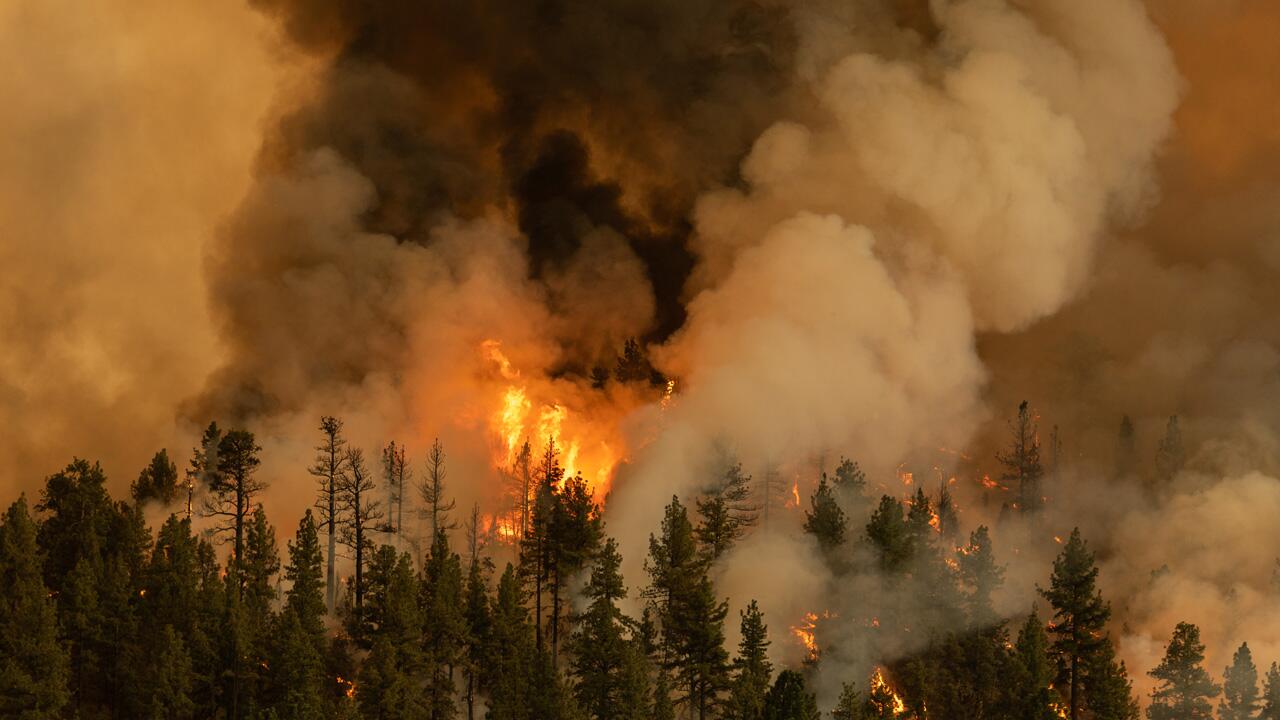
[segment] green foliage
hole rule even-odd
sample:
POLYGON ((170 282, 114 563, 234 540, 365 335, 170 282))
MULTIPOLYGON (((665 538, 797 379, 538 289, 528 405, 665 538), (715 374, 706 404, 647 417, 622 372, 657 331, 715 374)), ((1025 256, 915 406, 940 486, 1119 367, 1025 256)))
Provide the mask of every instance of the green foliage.
POLYGON ((1110 617, 1110 608, 1096 588, 1097 569, 1094 559, 1077 527, 1072 533, 1059 556, 1055 559, 1049 588, 1040 591, 1053 608, 1054 613, 1048 628, 1051 654, 1057 665, 1055 685, 1066 696, 1069 715, 1075 715, 1083 703, 1087 671, 1110 642, 1104 633, 1106 623, 1110 617))
POLYGON ((805 519, 804 529, 817 540, 819 547, 830 556, 844 543, 847 521, 844 513, 836 499, 835 493, 828 483, 824 474, 810 499, 811 509, 805 512, 805 519))
POLYGON ((1028 401, 1020 402, 1016 419, 1009 422, 1010 442, 1007 450, 996 455, 997 459, 1005 469, 1001 478, 1017 489, 1018 509, 1023 512, 1032 512, 1038 510, 1041 504, 1040 485, 1044 472, 1041 462, 1038 426, 1031 412, 1028 401))
POLYGON ((768 691, 764 704, 763 720, 820 720, 820 715, 817 708, 815 697, 807 691, 803 676, 793 670, 784 670, 779 674, 775 683, 768 691))
POLYGON ((166 506, 175 500, 178 490, 178 475, 176 465, 170 460, 166 450, 162 449, 155 454, 147 467, 143 469, 131 487, 131 494, 135 502, 142 503, 152 500, 157 500, 166 506))
POLYGON ((1158 682, 1152 693, 1147 715, 1150 720, 1209 720, 1212 716, 1212 706, 1210 700, 1218 695, 1220 690, 1212 681, 1201 665, 1204 658, 1204 647, 1200 640, 1199 629, 1193 624, 1182 622, 1177 625, 1161 663, 1148 674, 1158 682))
POLYGON ((913 544, 901 506, 897 500, 885 494, 866 525, 866 536, 876 554, 881 571, 891 575, 899 573, 905 569, 912 556, 913 544))
POLYGON ((1258 715, 1259 720, 1280 720, 1280 667, 1273 661, 1266 675, 1261 701, 1261 708, 1258 715))
POLYGON ((1011 720, 1053 720, 1058 717, 1055 707, 1062 700, 1051 687, 1055 674, 1048 653, 1048 641, 1041 618, 1034 610, 1026 619, 1019 631, 1012 653, 1009 677, 1009 711, 1011 720))
POLYGON ((721 558, 745 533, 756 522, 756 509, 750 504, 751 490, 751 476, 744 473, 740 463, 730 461, 721 476, 714 481, 703 497, 697 500, 696 507, 701 520, 695 532, 695 536, 707 562, 712 563, 721 558))
POLYGON ((766 694, 769 690, 773 667, 768 658, 769 642, 763 616, 754 599, 740 614, 740 638, 738 654, 733 663, 733 674, 726 716, 735 720, 760 720, 764 715, 766 694))
POLYGON ((57 642, 54 603, 42 579, 41 568, 42 555, 38 549, 36 527, 28 511, 25 497, 21 497, 6 510, 0 529, 0 716, 29 720, 56 718, 69 699, 66 686, 68 663, 66 652, 57 642))

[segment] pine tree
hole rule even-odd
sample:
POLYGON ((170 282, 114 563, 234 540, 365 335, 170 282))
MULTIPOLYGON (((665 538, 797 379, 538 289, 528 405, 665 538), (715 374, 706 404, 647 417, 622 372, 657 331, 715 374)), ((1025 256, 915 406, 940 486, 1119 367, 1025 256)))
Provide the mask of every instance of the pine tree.
POLYGON ((370 653, 361 666, 355 695, 362 717, 381 720, 414 720, 424 718, 441 720, 452 716, 440 713, 444 707, 433 707, 420 679, 432 669, 421 649, 423 615, 418 604, 419 589, 409 554, 397 554, 395 548, 385 544, 375 552, 369 568, 370 589, 367 612, 370 653))
POLYGON ((1219 715, 1220 720, 1255 720, 1261 704, 1257 682, 1257 670, 1247 643, 1242 643, 1233 656, 1232 664, 1225 669, 1223 676, 1222 697, 1219 715))
POLYGON ((744 474, 740 463, 730 462, 721 477, 715 480, 702 498, 697 500, 696 505, 701 520, 695 535, 708 562, 714 562, 723 556, 756 520, 756 508, 750 504, 751 486, 751 476, 744 474))
POLYGON ((480 680, 492 626, 492 620, 487 589, 487 577, 492 568, 491 562, 479 555, 479 507, 475 506, 469 524, 470 546, 470 558, 464 594, 464 607, 463 611, 466 627, 466 646, 464 666, 465 680, 464 699, 466 704, 468 720, 474 720, 477 697, 480 687, 480 680))
POLYGON ((323 555, 313 514, 309 508, 301 520, 294 540, 288 543, 290 561, 285 569, 285 577, 290 583, 283 610, 274 623, 270 658, 271 710, 281 720, 309 720, 321 718, 324 712, 323 697, 326 684, 324 673, 324 656, 326 649, 324 617, 326 611, 323 572, 323 555))
POLYGON ((617 605, 627 594, 620 571, 622 560, 614 540, 609 538, 597 555, 583 594, 589 603, 579 622, 578 628, 571 636, 568 648, 571 653, 570 675, 575 679, 573 692, 578 704, 590 717, 599 720, 614 720, 624 715, 625 709, 623 694, 629 658, 629 647, 626 636, 630 622, 617 605))
POLYGON ((1011 440, 1009 448, 1006 452, 996 454, 997 459, 1006 469, 1001 479, 1017 487, 1018 497, 1018 509, 1023 512, 1032 512, 1039 509, 1041 503, 1040 484, 1043 474, 1040 457, 1040 448, 1037 425, 1030 411, 1028 402, 1024 400, 1019 406, 1017 419, 1010 422, 1011 440))
POLYGON ((340 524, 339 529, 339 541, 353 552, 354 574, 352 586, 353 601, 351 621, 356 628, 361 627, 365 591, 364 572, 373 546, 369 534, 374 531, 384 516, 381 504, 371 497, 376 485, 368 475, 362 450, 350 447, 346 453, 345 466, 337 481, 340 524))
POLYGON ((1115 468, 1115 478, 1120 479, 1127 477, 1133 473, 1137 466, 1136 432, 1135 426, 1127 414, 1122 417, 1117 437, 1115 468))
POLYGON ((1055 685, 1066 694, 1069 719, 1077 720, 1083 706, 1083 690, 1087 668, 1108 642, 1103 633, 1111 611, 1096 588, 1097 569, 1093 556, 1076 528, 1054 563, 1050 587, 1039 591, 1051 604, 1054 614, 1048 630, 1052 637, 1051 652, 1058 666, 1055 685))
POLYGON ((1159 484, 1167 486, 1182 469, 1185 463, 1185 451, 1177 414, 1169 417, 1166 431, 1158 446, 1155 462, 1156 479, 1159 484))
POLYGON ((632 338, 625 341, 622 355, 618 358, 613 377, 620 383, 631 383, 652 382, 655 373, 653 369, 636 339, 632 338))
POLYGON ((215 422, 211 422, 202 433, 199 445, 193 449, 193 455, 186 472, 187 494, 185 513, 187 519, 191 519, 195 511, 194 500, 197 489, 204 491, 212 486, 217 475, 218 459, 218 449, 222 436, 222 432, 215 422))
POLYGON ((1212 706, 1210 700, 1219 694, 1219 689, 1211 680, 1207 672, 1201 667, 1204 657, 1204 647, 1200 640, 1199 629, 1193 624, 1182 622, 1177 625, 1165 655, 1160 664, 1148 674, 1159 682, 1151 695, 1151 702, 1147 710, 1149 720, 1210 720, 1212 716, 1212 706))
POLYGON ((713 712, 728 684, 728 657, 723 645, 723 622, 727 612, 727 604, 716 600, 711 582, 706 573, 706 558, 698 551, 686 509, 674 496, 664 515, 661 538, 650 537, 650 552, 646 566, 652 582, 647 595, 655 601, 662 630, 665 667, 673 673, 683 694, 677 699, 701 720, 713 712))
POLYGON ((805 512, 806 520, 803 528, 816 539, 820 548, 830 557, 844 543, 847 521, 844 513, 836 499, 824 473, 810 501, 811 510, 805 512))
POLYGON ((324 438, 321 444, 316 447, 316 459, 309 472, 318 479, 319 488, 316 506, 320 514, 320 529, 327 535, 328 548, 327 552, 326 605, 330 613, 336 608, 337 596, 336 555, 341 509, 338 486, 347 469, 348 458, 345 440, 342 435, 342 421, 332 416, 323 416, 321 420, 320 428, 324 438))
POLYGON ((254 476, 260 462, 258 455, 261 451, 251 432, 233 429, 222 436, 217 449, 217 473, 211 478, 210 491, 212 496, 205 501, 204 515, 220 519, 215 531, 224 534, 230 533, 233 550, 231 558, 228 562, 228 574, 239 593, 243 593, 242 561, 244 554, 245 527, 253 511, 253 499, 267 487, 254 476))
POLYGON ((966 608, 971 625, 978 627, 988 626, 995 622, 996 616, 992 602, 992 595, 1003 583, 1005 571, 1003 566, 996 564, 988 529, 984 524, 971 532, 967 546, 959 549, 957 560, 959 574, 967 592, 964 597, 966 608))
POLYGON ((235 655, 236 665, 233 670, 237 679, 232 691, 242 693, 236 702, 250 718, 258 713, 267 684, 268 648, 273 622, 272 610, 276 600, 276 578, 280 565, 274 530, 268 523, 263 508, 259 504, 246 531, 244 557, 241 565, 242 595, 238 602, 236 641, 239 646, 235 655))
POLYGON ((191 697, 193 674, 191 659, 179 635, 172 626, 166 625, 157 636, 157 640, 148 646, 147 660, 141 686, 146 694, 142 704, 143 712, 142 716, 151 720, 182 720, 194 717, 197 709, 191 697))
POLYGON ((888 574, 896 574, 902 571, 910 560, 912 555, 912 541, 900 504, 891 496, 883 495, 878 507, 873 513, 866 527, 866 536, 876 553, 880 570, 888 574))
POLYGON ((845 682, 842 686, 841 692, 834 707, 830 713, 833 720, 863 720, 865 716, 864 704, 860 695, 853 683, 845 682))
POLYGON ((949 542, 954 542, 960 531, 955 502, 947 482, 943 480, 940 486, 937 507, 938 525, 937 529, 941 537, 949 542))
POLYGON ((454 510, 456 502, 446 499, 445 480, 447 474, 445 462, 446 458, 442 445, 438 438, 435 439, 427 457, 426 474, 418 488, 425 510, 430 520, 430 529, 433 542, 440 529, 451 530, 455 527, 448 518, 448 513, 454 510))
POLYGON ((1085 701, 1089 716, 1095 720, 1138 720, 1140 714, 1124 662, 1116 660, 1114 647, 1109 636, 1100 651, 1094 658, 1086 670, 1085 681, 1085 701))
POLYGON ((1041 620, 1037 613, 1033 610, 1021 627, 1012 652, 1011 670, 1008 683, 1010 720, 1053 720, 1058 717, 1052 684, 1055 676, 1048 653, 1048 640, 1041 620))
POLYGON ((491 612, 492 626, 480 684, 489 696, 488 720, 525 720, 530 718, 529 711, 533 694, 533 665, 537 660, 537 651, 534 644, 534 629, 520 600, 520 589, 515 568, 509 563, 499 581, 491 612))
POLYGON ((520 561, 520 573, 534 601, 534 614, 533 619, 536 647, 540 652, 544 646, 544 610, 550 607, 547 596, 550 592, 557 556, 556 548, 552 534, 555 530, 556 517, 561 513, 559 487, 564 481, 564 472, 559 463, 559 451, 553 438, 549 438, 534 476, 536 484, 533 502, 525 535, 521 538, 520 561))
POLYGON ((144 503, 150 500, 158 500, 166 506, 176 498, 178 490, 177 466, 170 460, 166 450, 162 449, 155 454, 147 467, 143 469, 131 487, 131 495, 136 503, 144 503))
POLYGON ((28 511, 25 497, 20 496, 7 510, 0 528, 0 715, 7 717, 39 719, 56 717, 69 700, 66 684, 68 661, 65 651, 58 645, 54 603, 42 580, 41 564, 42 556, 36 541, 36 528, 28 511))
POLYGON ((599 510, 588 486, 579 474, 564 482, 560 491, 556 493, 549 534, 552 551, 549 579, 551 598, 551 614, 550 621, 552 666, 556 668, 559 655, 559 640, 564 626, 567 605, 564 601, 569 583, 598 551, 602 534, 599 510))
POLYGON ((438 530, 424 569, 420 592, 420 603, 424 610, 422 640, 427 665, 426 700, 430 718, 434 720, 447 720, 455 716, 453 668, 464 660, 463 652, 466 633, 466 619, 463 613, 463 584, 460 557, 451 551, 446 531, 442 526, 438 530))
POLYGON ((763 720, 821 720, 814 696, 807 691, 803 676, 798 672, 791 670, 783 670, 765 698, 763 720))
POLYGON ((767 654, 770 643, 767 637, 767 629, 756 601, 752 600, 740 614, 740 624, 741 638, 737 657, 733 663, 733 675, 726 717, 735 720, 760 720, 764 715, 765 697, 769 690, 772 674, 772 667, 767 654))
POLYGON ((1263 693, 1261 710, 1258 715, 1259 720, 1280 720, 1280 667, 1273 661, 1266 675, 1263 693))

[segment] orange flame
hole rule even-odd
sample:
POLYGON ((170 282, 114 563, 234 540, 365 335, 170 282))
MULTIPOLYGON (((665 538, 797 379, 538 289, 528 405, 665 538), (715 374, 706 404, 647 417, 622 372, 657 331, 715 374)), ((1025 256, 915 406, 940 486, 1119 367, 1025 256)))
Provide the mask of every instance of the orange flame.
POLYGON ((354 682, 347 680, 340 676, 336 676, 336 683, 345 687, 344 695, 348 698, 353 698, 356 691, 356 686, 354 682))
POLYGON ((823 611, 821 615, 811 612, 806 612, 800 624, 790 627, 791 632, 801 643, 805 647, 808 659, 815 662, 818 658, 820 650, 816 640, 816 630, 819 619, 829 619, 833 616, 827 611, 823 611))
POLYGON ((895 716, 905 713, 906 709, 904 701, 901 697, 887 682, 881 668, 877 667, 870 683, 872 694, 877 692, 887 694, 892 697, 893 710, 895 716))

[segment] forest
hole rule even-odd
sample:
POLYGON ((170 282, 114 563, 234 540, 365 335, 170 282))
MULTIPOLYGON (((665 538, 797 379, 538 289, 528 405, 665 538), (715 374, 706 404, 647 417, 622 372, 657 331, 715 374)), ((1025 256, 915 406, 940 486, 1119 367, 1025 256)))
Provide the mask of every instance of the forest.
MULTIPOLYGON (((47 479, 38 497, 14 499, 0 524, 0 716, 18 718, 309 718, 550 720, 555 718, 745 720, 889 719, 1130 720, 1141 716, 1129 673, 1148 672, 1156 688, 1142 704, 1149 720, 1280 719, 1280 668, 1274 662, 1261 674, 1246 642, 1218 678, 1205 669, 1200 630, 1188 621, 1171 628, 1163 660, 1154 668, 1128 668, 1117 658, 1094 552, 1078 530, 1061 541, 1061 552, 1037 585, 1039 601, 1022 616, 1000 617, 991 599, 1004 583, 1004 566, 986 525, 963 532, 945 482, 934 495, 919 487, 905 498, 871 496, 864 471, 848 458, 819 479, 804 511, 804 529, 837 579, 860 570, 878 572, 895 592, 865 601, 869 619, 828 629, 830 618, 812 614, 791 630, 809 650, 797 668, 774 665, 769 648, 789 631, 768 625, 755 601, 734 609, 717 591, 717 563, 758 521, 769 500, 739 463, 728 463, 697 497, 672 497, 649 539, 644 578, 623 578, 619 545, 609 534, 600 503, 580 476, 566 477, 554 437, 538 452, 526 441, 511 473, 523 490, 509 527, 495 527, 475 509, 463 513, 449 497, 446 450, 436 441, 417 479, 403 446, 389 442, 374 465, 345 439, 342 420, 323 417, 313 467, 315 502, 280 544, 263 508, 260 448, 252 432, 209 425, 182 476, 165 449, 157 453, 122 500, 110 496, 101 466, 78 458, 47 479), (909 636, 913 627, 928 629, 908 653, 891 653, 844 679, 838 696, 822 707, 810 685, 811 672, 855 632, 886 638, 909 636), (148 503, 179 509, 153 531, 144 517, 148 503), (421 538, 410 534, 405 511, 420 518, 421 538), (736 647, 726 642, 730 622, 738 629, 736 647)), ((1023 402, 999 461, 1015 494, 1002 513, 1036 514, 1045 467, 1034 417, 1023 402)), ((1160 472, 1176 474, 1183 457, 1176 417, 1171 419, 1154 464, 1160 472)), ((1126 417, 1120 428, 1120 448, 1132 447, 1132 426, 1126 417)))

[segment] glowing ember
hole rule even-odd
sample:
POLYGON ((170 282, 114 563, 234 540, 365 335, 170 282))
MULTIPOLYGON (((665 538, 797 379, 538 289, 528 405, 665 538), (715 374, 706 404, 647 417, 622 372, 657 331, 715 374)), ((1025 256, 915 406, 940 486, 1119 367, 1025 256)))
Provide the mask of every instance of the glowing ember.
POLYGON ((661 402, 661 409, 665 411, 669 407, 676 385, 676 381, 672 379, 667 381, 663 394, 661 402))
POLYGON ((793 484, 791 490, 793 507, 798 508, 800 507, 800 497, 798 485, 798 480, 793 480, 793 484))
POLYGON ((940 517, 936 511, 931 510, 931 516, 929 522, 930 527, 932 527, 934 531, 941 532, 942 530, 940 517))
POLYGON ((353 698, 356 691, 356 687, 354 681, 347 680, 340 676, 339 675, 336 679, 337 684, 345 687, 344 694, 347 698, 353 698))
POLYGON ((1055 542, 1055 543, 1060 544, 1064 543, 1061 537, 1055 535, 1053 538, 1055 542))

